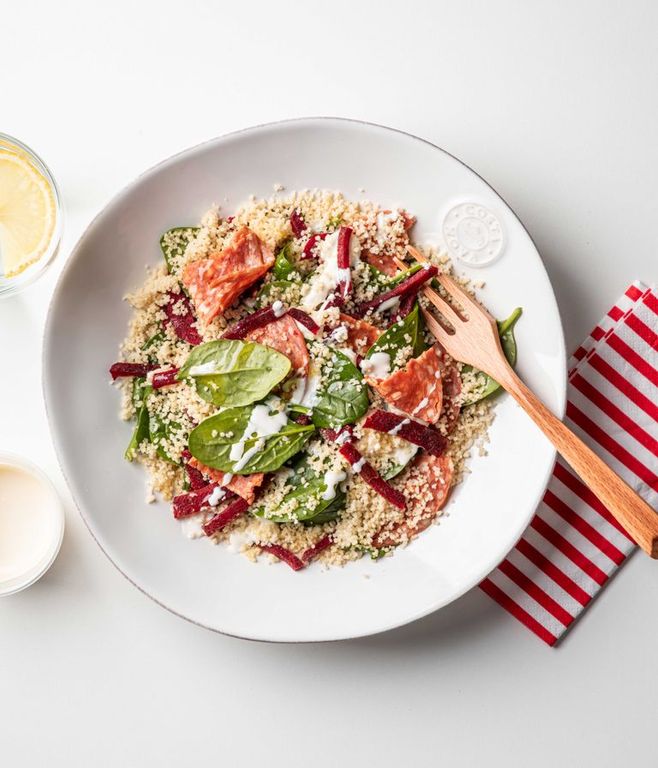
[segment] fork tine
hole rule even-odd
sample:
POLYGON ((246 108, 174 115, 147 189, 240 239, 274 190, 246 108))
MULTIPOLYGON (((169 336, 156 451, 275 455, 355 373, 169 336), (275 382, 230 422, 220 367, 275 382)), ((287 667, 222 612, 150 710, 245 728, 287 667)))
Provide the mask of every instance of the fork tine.
POLYGON ((442 347, 452 356, 451 347, 452 335, 446 331, 443 327, 430 312, 421 308, 427 326, 442 347))
POLYGON ((400 259, 396 257, 394 257, 394 261, 396 265, 399 269, 405 271, 408 267, 408 266, 405 262, 400 259))
POLYGON ((456 329, 459 323, 465 322, 452 307, 437 293, 432 289, 428 287, 425 287, 422 292, 437 309, 456 329))
POLYGON ((409 254, 420 263, 427 263, 429 260, 417 249, 411 245, 407 245, 406 249, 409 254))
POLYGON ((471 310, 477 312, 484 313, 487 317, 491 319, 490 314, 479 304, 452 278, 444 274, 439 274, 436 278, 447 292, 456 300, 460 303, 465 310, 471 310))

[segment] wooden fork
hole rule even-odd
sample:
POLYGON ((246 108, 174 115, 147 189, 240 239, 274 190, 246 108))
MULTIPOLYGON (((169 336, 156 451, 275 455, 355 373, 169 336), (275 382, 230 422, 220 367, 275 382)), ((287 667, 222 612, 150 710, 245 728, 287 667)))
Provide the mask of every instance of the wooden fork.
MULTIPOLYGON (((593 492, 646 553, 658 559, 658 514, 540 401, 521 380, 508 363, 502 349, 495 319, 449 276, 440 274, 436 278, 452 299, 463 308, 463 313, 458 311, 429 286, 423 289, 424 294, 437 309, 444 320, 440 321, 427 311, 423 312, 428 327, 450 356, 485 372, 498 382, 521 406, 580 477, 587 487, 593 492)), ((427 261, 417 249, 408 249, 418 261, 427 261)), ((403 261, 397 266, 408 267, 403 261)))

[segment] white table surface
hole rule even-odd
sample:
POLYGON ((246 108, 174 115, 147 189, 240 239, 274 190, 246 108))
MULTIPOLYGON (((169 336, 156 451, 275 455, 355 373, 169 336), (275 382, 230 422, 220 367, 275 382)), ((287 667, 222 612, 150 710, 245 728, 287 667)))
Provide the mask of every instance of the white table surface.
POLYGON ((427 619, 388 634, 352 642, 290 646, 250 643, 213 634, 170 615, 134 589, 110 564, 87 533, 68 494, 52 448, 41 396, 40 343, 46 308, 57 274, 85 225, 119 188, 163 157, 218 134, 257 123, 304 115, 340 115, 391 125, 428 138, 476 168, 513 206, 535 239, 556 289, 569 348, 574 347, 632 279, 657 280, 658 59, 655 40, 658 6, 649 2, 373 2, 295 3, 129 2, 23 2, 3 6, 0 51, 0 129, 21 138, 44 156, 61 184, 68 214, 64 247, 56 268, 23 296, 0 303, 0 447, 28 454, 50 473, 66 502, 67 531, 60 557, 47 577, 23 594, 0 600, 0 765, 7 766, 339 765, 418 766, 655 766, 658 658, 658 566, 636 554, 558 649, 552 651, 477 590, 427 619))

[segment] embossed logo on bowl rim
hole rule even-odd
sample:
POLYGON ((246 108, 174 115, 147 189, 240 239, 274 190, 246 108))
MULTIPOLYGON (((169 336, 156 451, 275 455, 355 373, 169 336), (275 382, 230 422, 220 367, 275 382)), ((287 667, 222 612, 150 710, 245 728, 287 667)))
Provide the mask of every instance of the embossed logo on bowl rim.
POLYGON ((450 255, 471 266, 478 267, 485 266, 499 258, 504 249, 505 241, 502 226, 498 218, 486 207, 478 203, 468 202, 463 202, 451 208, 445 216, 442 226, 443 236, 450 255))

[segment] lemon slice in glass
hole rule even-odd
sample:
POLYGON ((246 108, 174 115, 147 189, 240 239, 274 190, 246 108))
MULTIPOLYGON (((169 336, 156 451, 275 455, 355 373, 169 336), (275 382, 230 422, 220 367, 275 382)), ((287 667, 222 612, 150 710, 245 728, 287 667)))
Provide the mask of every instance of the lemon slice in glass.
POLYGON ((3 152, 0 147, 0 274, 6 278, 14 277, 44 256, 48 250, 55 230, 57 218, 57 206, 52 186, 44 176, 36 169, 27 156, 19 152, 3 152))

